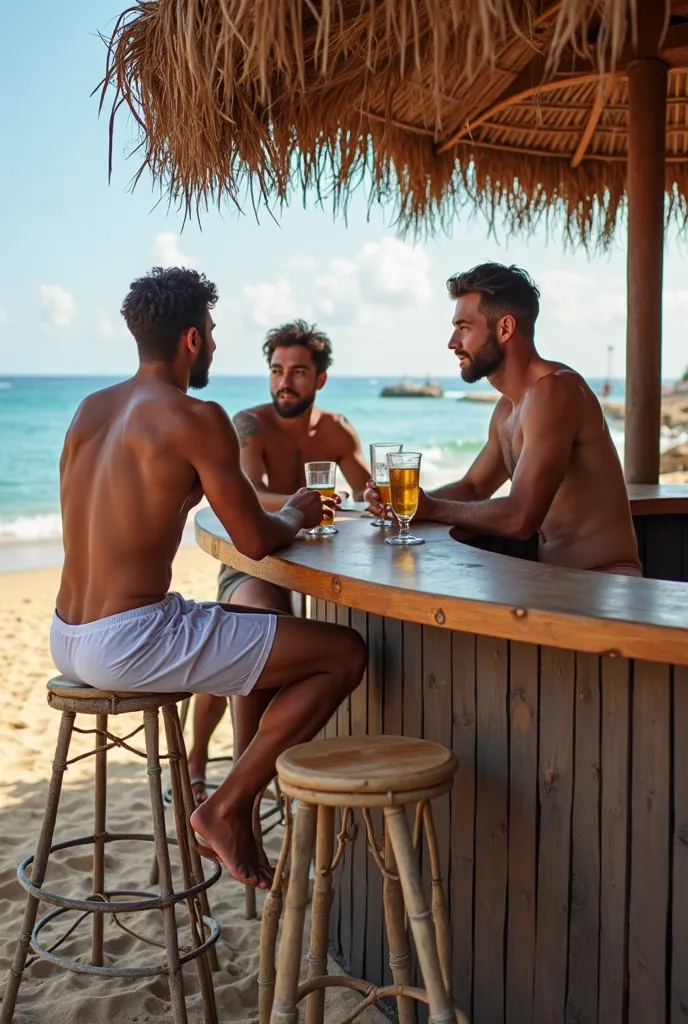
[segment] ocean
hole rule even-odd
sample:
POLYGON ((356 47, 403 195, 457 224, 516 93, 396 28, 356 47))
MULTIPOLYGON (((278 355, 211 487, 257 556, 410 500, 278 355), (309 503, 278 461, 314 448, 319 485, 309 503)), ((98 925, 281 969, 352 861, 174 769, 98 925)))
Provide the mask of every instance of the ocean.
MULTIPOLYGON (((0 572, 60 563, 62 557, 58 465, 64 434, 79 403, 87 394, 116 382, 116 377, 1 377, 0 382, 0 572)), ((423 452, 421 483, 429 488, 459 477, 483 446, 493 404, 462 401, 470 388, 458 378, 438 378, 445 392, 441 399, 379 398, 380 389, 395 378, 370 378, 332 377, 317 399, 320 406, 346 415, 358 432, 366 453, 372 441, 402 442, 407 450, 423 452)), ((199 396, 220 402, 231 414, 269 399, 267 377, 216 377, 199 396)), ((609 422, 617 446, 623 446, 622 423, 609 422)), ((614 381, 611 398, 624 398, 623 381, 614 381)), ((488 394, 490 386, 481 384, 470 387, 471 393, 488 394)), ((191 527, 185 533, 185 543, 193 543, 191 527)), ((592 379, 589 384, 599 392, 602 382, 592 379)))

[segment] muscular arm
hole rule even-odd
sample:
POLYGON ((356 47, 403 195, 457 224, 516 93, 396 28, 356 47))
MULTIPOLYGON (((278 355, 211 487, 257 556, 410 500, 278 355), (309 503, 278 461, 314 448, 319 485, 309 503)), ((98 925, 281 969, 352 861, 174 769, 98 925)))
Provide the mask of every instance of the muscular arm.
MULTIPOLYGON (((505 412, 505 407, 500 400, 491 417, 487 443, 462 479, 434 490, 428 495, 432 499, 440 499, 451 502, 463 502, 484 500, 490 498, 508 478, 508 472, 503 457, 499 439, 498 426, 505 412)), ((431 513, 427 518, 436 519, 435 515, 431 513)), ((434 501, 430 506, 434 508, 434 501)))
POLYGON ((345 417, 341 416, 339 420, 344 439, 343 452, 338 464, 340 469, 351 489, 353 499, 358 501, 362 500, 365 489, 370 477, 370 468, 367 463, 362 452, 360 440, 355 430, 345 417))
POLYGON ((224 410, 214 402, 203 402, 193 406, 188 418, 193 422, 187 424, 188 440, 185 453, 198 475, 204 493, 238 551, 250 558, 260 560, 276 548, 290 543, 303 524, 303 516, 295 509, 285 509, 277 513, 269 513, 262 507, 254 487, 242 468, 240 458, 240 446, 236 431, 224 410))
POLYGON ((432 519, 478 533, 494 534, 526 539, 539 529, 566 474, 578 426, 580 403, 580 394, 575 379, 550 375, 535 384, 525 399, 521 415, 523 445, 509 495, 500 499, 469 501, 433 500, 430 515, 432 519))
POLYGON ((253 485, 263 508, 269 511, 277 511, 281 509, 290 496, 270 491, 268 485, 267 470, 264 459, 261 437, 261 426, 259 418, 255 413, 247 410, 236 414, 233 419, 240 445, 240 460, 241 468, 253 485))

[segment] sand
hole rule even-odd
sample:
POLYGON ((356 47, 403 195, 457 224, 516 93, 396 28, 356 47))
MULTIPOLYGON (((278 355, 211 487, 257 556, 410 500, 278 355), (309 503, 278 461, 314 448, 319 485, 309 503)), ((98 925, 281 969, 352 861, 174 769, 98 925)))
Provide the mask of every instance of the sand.
MULTIPOLYGON (((41 820, 59 718, 46 704, 45 683, 55 673, 49 654, 48 631, 59 575, 57 568, 13 574, 0 574, 0 677, 2 681, 2 711, 0 715, 0 992, 13 954, 25 896, 16 879, 17 863, 32 852, 41 820)), ((40 960, 25 973, 14 1019, 19 1024, 161 1024, 171 1019, 165 978, 132 981, 97 979, 64 971, 40 960)), ((214 977, 220 1022, 256 1022, 259 921, 246 921, 243 915, 243 888, 225 875, 209 892, 211 907, 223 930, 217 947, 221 969, 214 977)), ((150 818, 145 767, 134 755, 115 750, 109 755, 108 826, 115 831, 150 832, 150 818)), ((92 830, 92 759, 70 766, 65 778, 55 841, 89 834, 92 830)), ((109 845, 106 861, 106 887, 147 889, 152 847, 122 843, 109 845)), ((175 565, 174 588, 197 600, 213 598, 217 565, 197 549, 182 549, 175 565)), ((55 855, 46 883, 55 891, 70 895, 89 895, 90 847, 55 855)), ((118 961, 132 967, 161 960, 161 950, 143 946, 107 920, 106 927, 106 962, 118 961)), ((60 949, 67 957, 87 959, 90 937, 88 920, 60 949)), ((340 1020, 358 997, 337 990, 327 996, 327 1022, 340 1020)), ((190 1024, 202 1021, 194 966, 184 968, 190 1024)), ((128 925, 162 940, 161 922, 156 914, 125 918, 128 925)), ((228 714, 218 728, 212 755, 231 752, 231 723, 228 714)), ((55 940, 76 917, 72 914, 50 925, 43 934, 55 940)), ((282 840, 279 829, 268 837, 267 850, 274 860, 282 840)), ((77 736, 71 752, 90 750, 93 738, 77 736)), ((371 1009, 358 1018, 366 1024, 385 1021, 385 1017, 371 1009)), ((122 734, 130 723, 125 718, 111 719, 122 734)), ((219 777, 221 766, 210 777, 219 777)))

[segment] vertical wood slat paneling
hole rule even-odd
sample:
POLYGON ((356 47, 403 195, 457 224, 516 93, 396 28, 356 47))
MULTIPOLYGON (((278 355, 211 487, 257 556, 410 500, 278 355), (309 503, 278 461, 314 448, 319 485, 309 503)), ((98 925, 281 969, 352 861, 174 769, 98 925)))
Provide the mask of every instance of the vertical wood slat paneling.
POLYGON ((597 1024, 598 1007, 600 856, 599 828, 600 764, 600 662, 599 656, 578 652, 576 659, 574 787, 573 792, 571 893, 569 937, 569 962, 566 1019, 581 1024, 597 1024))
POLYGON ((475 874, 475 896, 473 1024, 500 1024, 504 1019, 504 936, 506 913, 507 880, 508 748, 507 694, 508 641, 478 636, 476 651, 477 685, 477 756, 475 874))
POLYGON ((670 990, 671 994, 670 1017, 671 1024, 684 1024, 688 1018, 688 758, 686 754, 686 738, 688 734, 688 667, 678 666, 673 669, 673 740, 672 744, 674 783, 673 788, 674 798, 673 861, 672 890, 671 952, 672 956, 670 990))
MULTIPOLYGON (((403 628, 400 620, 384 619, 384 669, 383 733, 387 735, 403 735, 403 628)), ((386 930, 383 925, 382 958, 383 980, 385 985, 392 984, 393 979, 389 963, 389 948, 386 930)))
MULTIPOLYGON (((366 927, 366 916, 369 906, 367 895, 368 861, 365 833, 360 827, 360 820, 358 819, 359 832, 355 842, 347 846, 346 857, 351 863, 352 889, 352 912, 350 961, 352 976, 363 977, 366 927)), ((350 723, 352 736, 366 735, 368 730, 368 671, 367 668, 362 683, 351 695, 350 723)), ((352 608, 351 615, 351 626, 359 632, 364 640, 368 640, 368 616, 363 612, 352 608)))
MULTIPOLYGON (((422 738, 424 729, 424 710, 422 688, 423 668, 422 627, 417 623, 404 622, 402 627, 403 657, 403 725, 404 735, 413 738, 422 738)), ((411 949, 413 965, 413 974, 414 984, 419 984, 419 975, 413 943, 411 949)), ((412 828, 415 810, 415 806, 408 806, 407 813, 409 827, 412 828)))
MULTIPOLYGON (((368 979, 374 978, 379 980, 382 976, 382 912, 383 902, 382 877, 370 854, 368 854, 367 876, 368 882, 367 890, 368 900, 365 933, 364 977, 368 979)), ((383 723, 384 667, 384 621, 380 616, 368 614, 368 639, 369 657, 368 680, 368 735, 378 735, 382 733, 383 723)), ((372 810, 371 815, 377 839, 381 839, 383 826, 382 815, 379 810, 372 810)), ((362 822, 358 841, 366 845, 365 828, 362 822)))
MULTIPOLYGON (((347 972, 351 970, 350 958, 352 919, 352 874, 351 857, 346 857, 340 864, 333 876, 334 899, 332 907, 338 906, 339 949, 342 956, 342 965, 347 972)), ((337 736, 349 736, 351 732, 351 697, 348 697, 340 706, 337 713, 337 736)), ((350 609, 344 606, 336 605, 336 623, 343 626, 350 626, 350 609)), ((342 810, 338 807, 335 812, 335 836, 340 833, 342 821, 342 810)), ((333 919, 331 927, 333 931, 337 925, 333 919)))
POLYGON ((670 761, 671 756, 670 733, 670 667, 637 660, 634 665, 633 688, 633 723, 631 871, 628 960, 629 980, 629 1024, 645 1024, 650 1021, 664 1021, 666 1012, 666 946, 670 869, 669 827, 670 761))
POLYGON ((468 1018, 472 1020, 474 880, 475 851, 476 751, 476 639, 475 634, 452 632, 452 647, 453 728, 452 749, 458 760, 459 766, 451 796, 451 864, 449 884, 453 949, 453 994, 455 1002, 468 1018))
MULTIPOLYGON (((437 627, 423 627, 423 692, 424 714, 424 738, 450 748, 452 740, 452 653, 451 632, 437 627)), ((438 842, 443 883, 446 887, 449 873, 450 837, 450 799, 448 794, 434 801, 433 812, 438 842)))
POLYGON ((599 991, 598 1011, 600 1024, 624 1024, 627 1019, 627 992, 625 984, 627 958, 628 844, 629 810, 628 804, 630 749, 630 664, 626 659, 603 657, 601 661, 602 702, 601 765, 600 922, 599 991))
POLYGON ((538 1024, 561 1024, 565 1017, 568 958, 568 925, 570 869, 570 833, 573 783, 575 654, 569 651, 543 648, 541 652, 540 685, 539 787, 541 809, 538 860, 536 960, 533 1015, 538 1024))
POLYGON ((505 1024, 532 1024, 533 996, 535 965, 538 822, 538 778, 539 654, 537 646, 512 642, 510 646, 510 749, 509 804, 508 911, 505 1024))

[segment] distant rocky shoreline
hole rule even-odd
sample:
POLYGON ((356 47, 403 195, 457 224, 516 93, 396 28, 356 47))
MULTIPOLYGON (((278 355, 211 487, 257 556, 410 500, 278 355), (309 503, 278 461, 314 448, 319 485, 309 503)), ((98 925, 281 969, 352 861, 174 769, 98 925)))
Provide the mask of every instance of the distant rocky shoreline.
MULTIPOLYGON (((661 410, 661 425, 670 435, 675 435, 677 441, 681 438, 680 443, 661 454, 660 474, 688 472, 688 442, 683 440, 683 435, 688 435, 688 382, 679 382, 662 389, 661 410)), ((625 420, 625 403, 619 400, 601 399, 601 405, 607 417, 621 421, 625 420)), ((496 402, 498 393, 481 392, 462 396, 462 400, 481 403, 496 402)))

